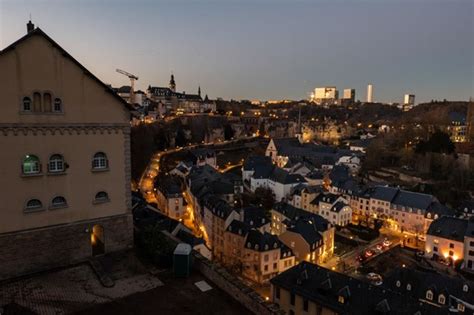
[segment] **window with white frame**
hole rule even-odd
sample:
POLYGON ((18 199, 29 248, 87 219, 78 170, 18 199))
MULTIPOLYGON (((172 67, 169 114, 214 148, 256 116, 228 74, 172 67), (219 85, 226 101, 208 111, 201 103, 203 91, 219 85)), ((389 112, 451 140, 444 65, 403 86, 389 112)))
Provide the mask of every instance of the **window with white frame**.
POLYGON ((31 211, 38 210, 42 209, 42 204, 40 200, 36 199, 31 199, 26 203, 25 210, 26 211, 31 211))
POLYGON ((65 169, 64 164, 64 159, 62 155, 58 154, 55 154, 50 157, 48 167, 49 172, 64 172, 65 169))
POLYGON ((100 203, 109 201, 109 197, 107 193, 108 192, 102 191, 98 192, 95 196, 95 200, 96 202, 100 202, 100 203))
POLYGON ((40 173, 41 169, 40 161, 38 157, 34 155, 26 155, 23 160, 22 163, 22 170, 23 174, 29 175, 30 174, 36 174, 40 173))
POLYGON ((53 208, 60 208, 67 207, 67 202, 65 198, 61 196, 56 196, 56 197, 52 199, 51 206, 53 208))
POLYGON ((103 169, 107 169, 108 167, 108 160, 106 154, 102 152, 99 152, 94 155, 92 163, 92 168, 98 170, 103 169))
POLYGON ((431 300, 433 299, 433 292, 430 290, 429 289, 426 293, 426 299, 431 300))

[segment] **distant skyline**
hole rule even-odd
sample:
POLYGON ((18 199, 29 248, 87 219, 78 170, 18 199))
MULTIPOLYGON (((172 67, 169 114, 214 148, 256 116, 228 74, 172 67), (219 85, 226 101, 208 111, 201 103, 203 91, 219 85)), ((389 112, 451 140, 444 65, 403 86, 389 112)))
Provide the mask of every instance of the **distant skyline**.
POLYGON ((44 31, 100 79, 116 87, 129 84, 129 79, 115 72, 116 67, 138 75, 137 88, 145 90, 147 86, 167 86, 172 71, 175 75, 177 90, 195 94, 200 84, 203 96, 239 99, 305 99, 316 86, 337 86, 341 96, 343 88, 356 88, 356 99, 365 100, 368 82, 373 84, 375 101, 390 102, 402 102, 405 93, 415 94, 417 103, 434 99, 467 100, 474 95, 474 1, 470 0, 336 0, 292 1, 270 0, 176 0, 172 1, 74 0, 0 0, 0 50, 26 34, 26 24, 31 13, 33 23, 44 31))

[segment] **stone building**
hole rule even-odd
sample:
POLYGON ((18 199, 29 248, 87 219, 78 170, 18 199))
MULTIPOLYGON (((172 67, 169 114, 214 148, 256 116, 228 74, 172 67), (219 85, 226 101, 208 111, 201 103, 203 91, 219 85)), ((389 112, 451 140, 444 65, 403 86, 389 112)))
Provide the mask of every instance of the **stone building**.
POLYGON ((0 280, 54 267, 63 266, 83 261, 92 256, 131 247, 133 242, 133 225, 131 215, 130 170, 130 109, 127 103, 83 66, 40 29, 29 22, 27 34, 0 52, 0 92, 2 96, 2 114, 0 118, 0 158, 2 165, 0 172, 0 249, 0 280))

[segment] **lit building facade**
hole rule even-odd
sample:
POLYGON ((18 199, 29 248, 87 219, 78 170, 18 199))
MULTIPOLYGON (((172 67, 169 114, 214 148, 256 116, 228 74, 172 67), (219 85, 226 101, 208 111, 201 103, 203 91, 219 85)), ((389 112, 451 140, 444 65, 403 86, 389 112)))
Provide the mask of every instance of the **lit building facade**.
POLYGON ((0 279, 83 261, 92 256, 131 247, 133 243, 133 225, 131 215, 130 168, 130 109, 128 104, 92 74, 48 36, 29 22, 28 34, 0 52, 0 89, 3 99, 2 114, 0 118, 0 145, 2 168, 0 179, 1 192, 0 219, 0 279))

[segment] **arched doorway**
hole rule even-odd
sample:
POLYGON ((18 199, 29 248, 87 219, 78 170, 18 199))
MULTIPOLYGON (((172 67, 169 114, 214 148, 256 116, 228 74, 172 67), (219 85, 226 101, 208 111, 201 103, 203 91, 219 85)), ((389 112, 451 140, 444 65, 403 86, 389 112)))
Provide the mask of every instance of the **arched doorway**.
POLYGON ((94 225, 91 232, 91 239, 92 255, 94 256, 101 255, 105 253, 105 245, 104 230, 102 226, 100 225, 94 225))

